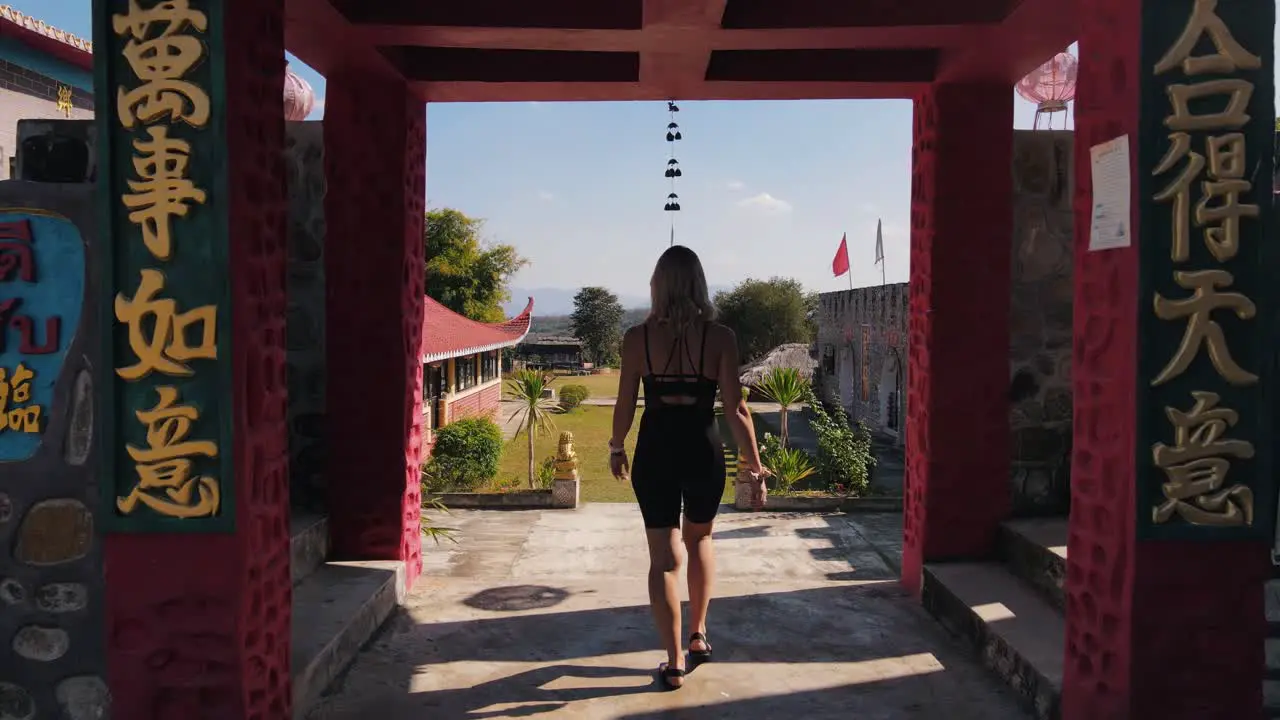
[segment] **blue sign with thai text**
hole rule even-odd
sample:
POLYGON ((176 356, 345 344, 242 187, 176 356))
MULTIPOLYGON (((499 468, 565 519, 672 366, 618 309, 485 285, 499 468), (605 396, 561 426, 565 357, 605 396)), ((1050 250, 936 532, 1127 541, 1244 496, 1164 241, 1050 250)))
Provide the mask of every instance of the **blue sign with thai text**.
POLYGON ((55 386, 79 324, 85 292, 85 246, 79 230, 68 218, 35 210, 0 208, 0 462, 23 461, 34 456, 51 419, 55 386))

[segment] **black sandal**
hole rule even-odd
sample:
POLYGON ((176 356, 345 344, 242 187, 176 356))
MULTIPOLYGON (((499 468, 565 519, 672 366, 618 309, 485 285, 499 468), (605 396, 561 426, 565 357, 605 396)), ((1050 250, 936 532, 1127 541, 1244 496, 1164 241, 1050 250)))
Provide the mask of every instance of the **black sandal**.
POLYGON ((690 647, 689 654, 692 659, 699 662, 705 662, 710 660, 712 656, 712 647, 704 633, 696 632, 689 637, 689 643, 690 647), (705 645, 705 650, 693 650, 691 646, 696 641, 700 641, 705 645))
POLYGON ((662 663, 658 669, 658 677, 666 690, 676 690, 683 687, 683 683, 676 685, 672 681, 678 678, 683 679, 687 675, 686 670, 679 668, 672 667, 667 663, 662 663))

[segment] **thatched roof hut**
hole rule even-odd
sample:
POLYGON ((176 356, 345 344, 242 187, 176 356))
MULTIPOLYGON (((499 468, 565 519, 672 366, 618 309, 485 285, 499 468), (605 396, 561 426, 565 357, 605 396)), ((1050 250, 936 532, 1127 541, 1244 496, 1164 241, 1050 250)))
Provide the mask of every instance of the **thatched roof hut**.
POLYGON ((767 372, 776 367, 786 367, 795 368, 805 380, 812 380, 818 362, 811 356, 811 345, 802 343, 791 343, 778 346, 759 359, 742 367, 740 371, 740 381, 744 387, 752 387, 759 383, 767 372))

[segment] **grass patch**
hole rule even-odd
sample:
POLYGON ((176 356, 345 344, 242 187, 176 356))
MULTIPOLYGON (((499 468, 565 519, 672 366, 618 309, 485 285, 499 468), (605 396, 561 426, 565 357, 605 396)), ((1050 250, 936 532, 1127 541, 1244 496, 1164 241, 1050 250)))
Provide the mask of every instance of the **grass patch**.
MULTIPOLYGON (((605 406, 581 406, 573 411, 555 416, 556 430, 552 434, 535 437, 535 461, 540 462, 544 458, 556 452, 560 432, 572 432, 580 466, 581 498, 582 502, 636 502, 630 483, 616 480, 609 471, 608 441, 612 433, 613 408, 605 406)), ((527 437, 522 433, 506 444, 494 485, 514 486, 520 489, 527 489, 527 437)), ((730 473, 723 498, 725 502, 733 502, 733 483, 736 476, 736 451, 727 426, 717 413, 717 420, 722 436, 730 438, 726 443, 726 469, 730 473)), ((629 456, 633 454, 636 435, 643 409, 637 409, 635 421, 625 443, 629 456)))
MULTIPOLYGON (((616 398, 619 379, 619 374, 615 371, 601 374, 577 376, 564 374, 558 375, 553 382, 552 387, 558 389, 566 385, 573 384, 581 385, 587 388, 590 394, 590 398, 616 398)), ((503 396, 507 399, 507 391, 504 383, 503 396)))
MULTIPOLYGON (((556 453, 560 432, 572 432, 580 466, 581 498, 583 502, 635 502, 630 484, 615 480, 609 470, 608 442, 612 432, 613 407, 603 406, 581 406, 573 411, 555 416, 556 430, 549 434, 535 437, 535 462, 540 462, 548 456, 556 453)), ((527 489, 528 439, 522 432, 506 444, 500 464, 496 483, 510 485, 513 477, 519 480, 517 488, 527 489)), ((625 442, 629 454, 633 451, 636 433, 642 410, 637 410, 636 421, 625 442)))

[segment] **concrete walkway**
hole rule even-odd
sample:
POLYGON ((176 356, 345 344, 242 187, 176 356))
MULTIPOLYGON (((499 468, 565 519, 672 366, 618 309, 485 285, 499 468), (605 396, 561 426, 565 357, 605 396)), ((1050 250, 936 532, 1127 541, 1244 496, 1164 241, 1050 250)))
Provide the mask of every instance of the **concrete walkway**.
POLYGON ((720 580, 712 606, 709 634, 715 647, 715 661, 697 668, 678 692, 660 692, 651 674, 664 655, 657 647, 645 596, 646 549, 637 507, 629 504, 592 504, 574 511, 454 511, 442 521, 459 529, 459 544, 425 545, 427 569, 402 609, 310 716, 311 720, 525 718, 596 720, 784 720, 788 718, 884 720, 1025 720, 1026 716, 969 653, 901 591, 896 582, 902 516, 738 513, 725 509, 716 533, 720 580))

